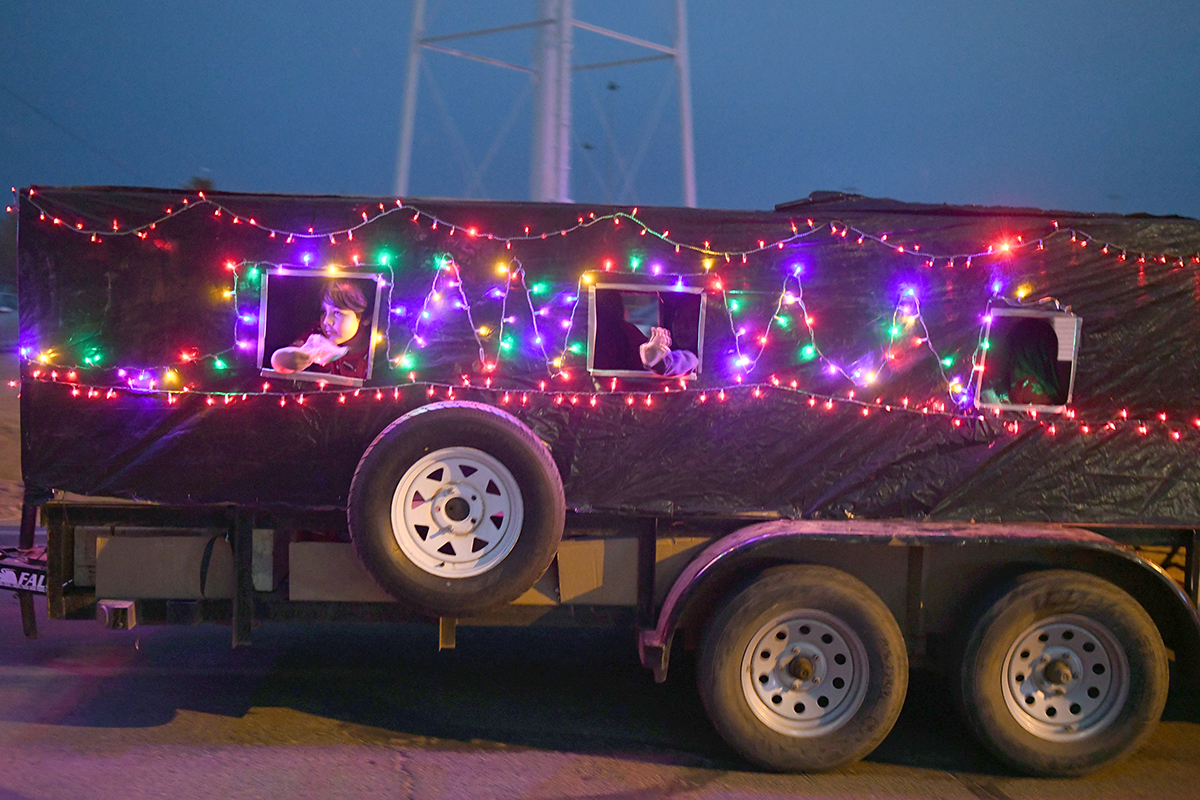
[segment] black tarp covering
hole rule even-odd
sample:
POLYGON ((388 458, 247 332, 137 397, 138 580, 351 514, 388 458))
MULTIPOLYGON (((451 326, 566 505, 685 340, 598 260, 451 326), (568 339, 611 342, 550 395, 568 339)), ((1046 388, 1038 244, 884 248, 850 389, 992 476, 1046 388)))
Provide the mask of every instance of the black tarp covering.
POLYGON ((849 196, 812 199, 768 212, 742 212, 374 198, 305 197, 101 188, 37 188, 21 192, 19 250, 22 380, 22 467, 27 488, 181 503, 235 502, 261 507, 344 508, 353 471, 366 446, 391 420, 425 403, 464 399, 498 405, 529 425, 553 449, 571 509, 686 516, 762 514, 819 518, 913 518, 1200 525, 1200 262, 1200 224, 1193 220, 916 205, 849 196), (360 389, 262 377, 256 351, 261 274, 274 267, 319 270, 332 266, 378 277, 384 300, 373 377, 360 389), (586 371, 587 313, 585 273, 592 279, 704 287, 707 304, 702 373, 686 387, 659 380, 593 380, 586 371), (1051 296, 1084 319, 1073 401, 1064 415, 981 412, 947 383, 969 378, 987 306, 1015 303, 1018 291, 1026 302, 1051 296))

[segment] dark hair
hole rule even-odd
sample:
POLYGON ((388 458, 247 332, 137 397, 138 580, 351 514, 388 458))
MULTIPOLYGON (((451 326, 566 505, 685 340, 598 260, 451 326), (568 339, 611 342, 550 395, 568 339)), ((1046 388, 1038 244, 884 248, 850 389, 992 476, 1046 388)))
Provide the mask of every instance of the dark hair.
POLYGON ((353 282, 347 281, 331 280, 326 284, 322 298, 322 303, 327 303, 337 308, 352 311, 361 318, 367 307, 367 302, 362 292, 353 282))
POLYGON ((1011 391, 1018 376, 1034 377, 1041 382, 1054 403, 1065 400, 1057 374, 1056 359, 1058 340, 1051 323, 1044 319, 1026 318, 1018 321, 1011 327, 1007 339, 1009 357, 1004 366, 1002 378, 1003 384, 1011 391))
POLYGON ((602 321, 609 324, 618 324, 625 320, 625 306, 621 290, 605 289, 597 288, 595 294, 595 305, 598 322, 602 321))

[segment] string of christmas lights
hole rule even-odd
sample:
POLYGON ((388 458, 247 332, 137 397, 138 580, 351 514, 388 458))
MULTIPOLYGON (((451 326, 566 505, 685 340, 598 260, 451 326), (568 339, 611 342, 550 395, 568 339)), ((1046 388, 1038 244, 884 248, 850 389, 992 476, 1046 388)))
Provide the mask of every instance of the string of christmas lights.
MULTIPOLYGON (((498 266, 498 271, 507 276, 502 287, 494 287, 484 295, 501 301, 494 357, 487 355, 484 338, 492 336, 492 329, 476 322, 459 266, 448 254, 438 257, 432 284, 424 299, 411 335, 400 356, 392 357, 389 326, 376 337, 387 341, 387 360, 396 367, 412 372, 415 366, 411 348, 426 346, 421 326, 431 320, 436 306, 446 306, 445 290, 450 287, 458 296, 449 305, 464 312, 478 348, 479 362, 488 386, 505 352, 513 347, 505 335, 505 326, 516 321, 507 315, 508 296, 514 284, 523 288, 534 332, 534 339, 551 376, 570 380, 571 374, 564 368, 571 356, 582 356, 582 345, 571 342, 570 335, 584 287, 595 280, 589 273, 581 277, 574 293, 565 295, 565 300, 572 305, 569 313, 559 321, 565 330, 560 355, 551 358, 546 348, 547 338, 538 327, 538 319, 549 314, 550 302, 537 309, 533 295, 544 290, 545 284, 527 285, 524 269, 516 258, 498 266)), ((745 326, 738 326, 734 316, 739 301, 731 298, 718 278, 713 287, 720 291, 734 336, 736 350, 735 365, 741 372, 738 381, 750 373, 765 350, 772 325, 790 327, 789 318, 781 313, 784 305, 799 304, 808 338, 800 352, 802 362, 818 358, 827 365, 829 374, 839 374, 859 388, 876 382, 877 368, 846 370, 827 358, 817 345, 812 319, 804 302, 800 266, 785 279, 763 334, 755 338, 758 352, 752 358, 742 351, 742 342, 747 338, 745 326), (789 290, 793 282, 797 292, 789 290)), ((254 343, 241 337, 241 326, 258 324, 257 300, 251 309, 240 307, 242 285, 257 285, 266 269, 291 268, 295 265, 254 262, 229 262, 225 266, 233 275, 233 284, 224 294, 234 304, 234 340, 236 349, 246 352, 254 350, 254 343)), ((202 356, 194 349, 183 349, 177 362, 149 367, 125 367, 117 373, 130 387, 178 384, 180 366, 209 360, 217 371, 226 369, 230 349, 202 356)), ((929 338, 914 289, 906 287, 895 308, 885 358, 889 360, 893 357, 901 320, 907 328, 918 322, 925 336, 915 338, 915 344, 928 346, 937 358, 943 381, 956 399, 961 396, 961 383, 945 374, 946 359, 939 357, 929 338)), ((390 289, 396 282, 391 264, 356 265, 375 270, 386 270, 392 279, 377 278, 380 286, 390 289)), ((60 368, 74 370, 100 367, 98 354, 91 354, 82 365, 56 365, 60 368)), ((52 351, 44 351, 37 360, 50 366, 52 351)), ((677 286, 683 288, 683 276, 677 276, 677 286)), ((337 270, 336 264, 322 270, 337 270)))
MULTIPOLYGON (((752 246, 730 249, 714 248, 709 240, 699 243, 681 241, 670 236, 670 231, 653 229, 638 217, 638 206, 628 212, 616 211, 598 215, 594 212, 578 216, 575 225, 534 233, 527 225, 521 234, 503 234, 480 230, 475 226, 461 226, 399 199, 394 200, 393 205, 377 202, 378 213, 360 212, 361 220, 352 224, 318 231, 311 226, 303 230, 290 230, 271 227, 209 198, 201 191, 194 197, 181 197, 179 205, 166 207, 162 215, 152 221, 131 225, 113 219, 110 226, 98 226, 91 220, 66 221, 46 209, 36 198, 36 190, 30 188, 28 202, 39 211, 39 217, 101 243, 105 237, 134 235, 143 238, 160 224, 176 216, 203 208, 211 208, 213 216, 226 217, 234 224, 244 224, 262 231, 272 238, 285 235, 287 242, 329 239, 332 244, 354 241, 354 233, 393 214, 408 213, 415 224, 428 223, 431 229, 445 228, 449 237, 459 233, 505 244, 509 249, 515 243, 543 240, 556 236, 562 236, 606 222, 620 225, 623 219, 639 227, 639 235, 652 235, 674 248, 677 253, 686 250, 704 256, 704 271, 710 271, 719 257, 731 264, 735 258, 746 264, 749 256, 786 246, 828 228, 830 235, 846 239, 853 235, 858 244, 873 243, 896 253, 923 260, 929 268, 944 260, 951 269, 960 261, 969 268, 975 259, 991 256, 1005 257, 1025 248, 1044 249, 1046 240, 1068 234, 1072 243, 1082 248, 1098 244, 1103 255, 1118 251, 1117 261, 1127 261, 1133 249, 1095 237, 1080 229, 1061 227, 1056 219, 1049 222, 1045 233, 1037 236, 1020 235, 991 244, 982 250, 955 253, 931 252, 920 243, 899 244, 889 241, 890 234, 868 232, 837 219, 819 225, 813 217, 804 219, 808 229, 802 231, 794 219, 789 221, 790 233, 772 240, 758 239, 752 246)), ((1184 254, 1137 252, 1137 263, 1153 262, 1185 266, 1189 263, 1200 266, 1200 253, 1184 254)))
MULTIPOLYGON (((262 392, 212 392, 168 389, 154 386, 125 389, 76 383, 69 373, 35 370, 30 377, 41 382, 57 384, 74 397, 87 400, 112 401, 125 396, 157 398, 172 406, 189 397, 201 398, 206 406, 216 408, 267 400, 282 408, 291 405, 303 407, 319 400, 340 405, 361 401, 400 401, 415 391, 426 401, 459 399, 465 392, 501 407, 533 407, 552 404, 591 409, 606 407, 655 408, 664 394, 682 394, 696 404, 762 401, 772 392, 787 393, 804 398, 804 404, 816 412, 831 412, 839 408, 853 410, 856 416, 869 417, 875 414, 910 414, 943 421, 958 429, 965 423, 984 423, 988 415, 950 410, 936 403, 917 407, 905 398, 900 403, 886 403, 878 398, 871 402, 854 396, 853 389, 847 396, 823 395, 798 388, 795 381, 788 384, 774 376, 766 383, 729 385, 701 390, 672 389, 669 384, 660 391, 567 392, 542 389, 507 390, 476 386, 472 384, 418 383, 403 386, 326 390, 304 392, 276 390, 264 382, 262 392)), ((1074 433, 1083 436, 1102 436, 1131 431, 1140 436, 1160 436, 1174 442, 1200 443, 1200 416, 1188 423, 1173 423, 1165 412, 1148 419, 1133 418, 1123 409, 1114 420, 1081 422, 1071 410, 1051 421, 1030 410, 1027 418, 1001 418, 998 410, 993 412, 999 429, 1013 436, 1039 431, 1049 436, 1074 433)))
MULTIPOLYGON (((526 283, 525 271, 519 260, 514 258, 498 267, 498 271, 507 276, 504 286, 491 289, 486 295, 501 302, 500 316, 496 331, 496 354, 490 359, 484 339, 492 334, 490 326, 477 324, 472 313, 472 305, 464 288, 461 271, 456 261, 447 254, 439 258, 432 285, 423 302, 411 335, 401 355, 394 359, 389 355, 389 361, 404 369, 412 369, 411 351, 413 344, 423 348, 427 342, 421 335, 421 325, 432 318, 431 305, 441 305, 444 299, 438 285, 446 273, 453 273, 449 283, 450 288, 457 290, 458 298, 452 305, 464 312, 478 348, 480 367, 484 373, 491 373, 498 367, 502 351, 511 349, 511 343, 505 339, 504 326, 514 324, 515 319, 507 316, 508 296, 514 284, 518 283, 524 291, 534 331, 534 342, 538 346, 548 369, 561 368, 562 358, 554 359, 546 351, 546 339, 538 328, 538 318, 546 307, 539 309, 535 307, 533 297, 535 289, 526 283)), ((490 387, 491 378, 486 380, 490 387)))
MULTIPOLYGON (((416 391, 430 398, 456 399, 456 393, 471 391, 491 396, 497 405, 530 405, 531 401, 594 408, 604 405, 654 407, 664 395, 684 395, 698 403, 725 403, 743 395, 759 401, 772 391, 802 396, 810 408, 831 411, 840 406, 852 406, 863 417, 879 412, 885 413, 900 412, 945 419, 958 428, 963 422, 984 421, 984 415, 951 410, 937 402, 922 406, 912 404, 907 397, 897 404, 859 399, 852 390, 845 396, 813 393, 799 388, 796 381, 786 383, 774 375, 766 383, 734 384, 694 391, 668 382, 656 391, 560 391, 543 387, 535 389, 503 389, 476 385, 467 380, 460 385, 444 383, 420 382, 402 386, 319 389, 315 391, 278 390, 269 382, 263 382, 261 392, 226 392, 168 388, 157 385, 136 385, 127 389, 79 383, 77 373, 34 369, 29 376, 38 381, 62 386, 76 398, 112 400, 126 395, 162 399, 172 405, 187 397, 201 398, 209 406, 224 406, 267 398, 282 406, 292 403, 302 406, 318 397, 331 398, 340 405, 361 397, 380 402, 388 398, 398 400, 416 391)), ((19 384, 14 380, 9 385, 15 387, 19 384)))
MULTIPOLYGON (((764 353, 773 327, 786 328, 785 305, 800 305, 808 340, 799 349, 800 362, 819 359, 830 374, 839 374, 859 388, 876 382, 892 357, 901 335, 919 324, 922 335, 909 338, 916 346, 927 346, 935 358, 941 378, 956 402, 970 402, 961 378, 946 373, 953 357, 941 354, 930 339, 915 292, 907 290, 896 303, 881 363, 860 367, 861 358, 847 369, 829 359, 817 344, 798 269, 787 277, 761 335, 754 336, 734 319, 739 301, 731 296, 720 277, 711 273, 718 257, 727 263, 775 248, 780 249, 828 228, 830 235, 883 247, 894 253, 924 259, 924 266, 971 266, 974 259, 990 256, 1008 257, 1025 247, 1043 250, 1048 239, 1069 235, 1072 244, 1082 248, 1097 244, 1102 254, 1116 253, 1117 261, 1126 261, 1128 251, 1076 229, 1062 229, 1055 220, 1041 237, 1019 236, 971 253, 931 253, 917 244, 890 243, 888 234, 873 234, 837 220, 819 225, 806 218, 807 231, 790 221, 790 234, 771 241, 759 239, 755 246, 730 250, 714 249, 709 240, 699 244, 674 240, 668 230, 654 230, 637 217, 637 211, 581 215, 574 226, 538 233, 526 227, 520 235, 505 236, 458 225, 397 199, 393 207, 377 202, 378 213, 360 211, 361 221, 339 229, 290 231, 264 225, 198 193, 197 199, 183 198, 178 206, 165 208, 163 216, 141 225, 127 226, 114 219, 110 230, 79 220, 71 222, 50 215, 30 189, 30 200, 42 219, 100 243, 106 236, 137 236, 144 239, 163 222, 181 214, 209 207, 214 216, 259 229, 273 238, 287 236, 286 242, 327 239, 334 244, 354 241, 354 232, 390 215, 404 212, 414 224, 427 223, 431 229, 444 228, 449 237, 458 233, 500 242, 510 250, 513 244, 563 236, 607 221, 619 226, 623 220, 640 228, 639 235, 653 235, 679 252, 684 249, 704 256, 696 271, 672 273, 681 283, 685 276, 713 276, 712 288, 720 293, 735 338, 735 366, 748 376, 764 353), (757 341, 757 349, 742 346, 749 338, 757 341)), ((539 285, 530 286, 518 259, 512 259, 506 268, 508 280, 487 294, 501 302, 494 357, 488 357, 484 341, 493 331, 486 325, 476 325, 458 264, 447 254, 435 275, 412 333, 400 356, 393 358, 390 331, 392 282, 379 281, 389 289, 389 316, 383 334, 388 343, 387 358, 395 367, 409 370, 408 382, 416 382, 411 346, 423 344, 419 326, 441 295, 439 280, 444 280, 458 295, 452 306, 464 310, 479 349, 481 367, 486 374, 497 370, 505 347, 504 325, 514 323, 506 314, 509 290, 517 283, 525 291, 536 343, 551 376, 569 380, 571 374, 564 368, 571 356, 583 353, 580 346, 569 339, 587 275, 581 276, 574 294, 565 295, 572 312, 560 321, 565 332, 559 356, 551 357, 537 319, 548 315, 549 303, 537 309, 533 300, 539 285)), ((221 371, 234 347, 204 356, 191 349, 181 353, 179 362, 148 368, 121 368, 117 373, 132 390, 156 390, 179 380, 178 368, 185 364, 204 361, 221 371)), ((235 349, 251 350, 252 344, 240 337, 240 326, 258 322, 254 312, 237 312, 234 323, 235 349)), ((248 268, 248 279, 264 264, 227 265, 235 274, 230 297, 238 308, 239 269, 248 268)), ((83 364, 58 368, 70 371, 99 367, 100 356, 94 352, 83 354, 83 364)), ((1185 266, 1185 256, 1169 254, 1149 255, 1149 262, 1185 266)), ((49 366, 57 356, 53 347, 37 354, 37 360, 49 366)), ((981 348, 986 349, 983 332, 970 362, 975 370, 981 348)), ((385 257, 367 267, 391 270, 385 257)), ((641 264, 631 257, 628 272, 635 273, 641 264)), ((661 275, 661 266, 651 265, 649 274, 661 275)), ((736 375, 737 385, 762 385, 744 383, 744 374, 736 375)), ((603 271, 613 272, 614 263, 606 260, 603 271)), ((992 293, 998 296, 1004 287, 994 283, 992 293)), ((1148 256, 1140 252, 1136 263, 1145 264, 1148 256)), ((1017 301, 1024 300, 1023 287, 1017 287, 1017 301)), ((364 266, 356 254, 352 259, 356 266, 364 266)), ((1200 265, 1200 254, 1187 259, 1200 265)), ((21 355, 31 357, 28 348, 21 355)))

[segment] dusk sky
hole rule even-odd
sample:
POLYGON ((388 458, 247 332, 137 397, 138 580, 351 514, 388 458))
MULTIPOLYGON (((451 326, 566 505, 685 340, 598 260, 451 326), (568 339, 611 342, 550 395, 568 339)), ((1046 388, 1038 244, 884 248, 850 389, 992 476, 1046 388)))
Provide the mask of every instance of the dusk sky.
MULTIPOLYGON (((1031 206, 1067 210, 1200 216, 1200 3, 1049 0, 1038 2, 730 2, 691 0, 688 15, 699 205, 763 209, 821 190, 841 190, 912 201, 1031 206)), ((211 179, 219 190, 386 195, 393 193, 412 4, 393 0, 146 2, 139 0, 1 0, 0 5, 0 178, 5 186, 110 184, 180 187, 194 176, 211 179)), ((429 74, 421 79, 411 195, 528 199, 530 94, 523 74, 428 53, 429 74), (478 181, 469 180, 499 130, 507 132, 478 181)), ((682 202, 674 76, 668 62, 574 73, 571 195, 577 201, 676 205, 682 202), (620 176, 641 151, 639 168, 627 186, 620 176), (596 109, 611 119, 613 150, 596 109)), ((657 42, 672 42, 672 0, 574 0, 575 18, 657 42)), ((429 36, 533 20, 536 3, 429 0, 429 36)), ((534 34, 524 31, 455 43, 457 47, 510 62, 530 65, 534 34)), ((576 30, 575 64, 647 54, 576 30)))

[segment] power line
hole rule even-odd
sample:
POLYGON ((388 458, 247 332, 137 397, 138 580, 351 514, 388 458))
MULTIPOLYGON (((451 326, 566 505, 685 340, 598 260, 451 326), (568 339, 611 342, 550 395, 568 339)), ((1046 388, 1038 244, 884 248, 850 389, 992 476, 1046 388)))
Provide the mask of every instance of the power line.
POLYGON ((149 184, 148 180, 143 176, 93 145, 82 137, 70 130, 47 113, 22 97, 6 85, 0 82, 0 89, 43 119, 59 131, 96 155, 127 173, 138 181, 144 184, 149 184))

